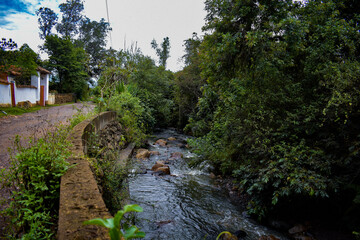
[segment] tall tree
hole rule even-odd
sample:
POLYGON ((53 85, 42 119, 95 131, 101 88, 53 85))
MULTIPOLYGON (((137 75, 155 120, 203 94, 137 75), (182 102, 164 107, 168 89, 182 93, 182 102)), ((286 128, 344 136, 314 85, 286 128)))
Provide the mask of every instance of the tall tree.
POLYGON ((175 100, 178 110, 178 127, 183 128, 185 127, 191 114, 194 114, 196 108, 196 104, 198 100, 201 96, 201 88, 206 82, 201 78, 200 73, 200 59, 199 54, 201 41, 195 32, 192 37, 184 41, 185 50, 185 54, 183 57, 186 67, 182 70, 176 73, 175 74, 175 100))
POLYGON ((166 68, 166 65, 167 59, 171 56, 169 55, 170 51, 170 42, 169 37, 165 37, 163 40, 162 44, 161 42, 161 47, 158 46, 158 44, 154 38, 151 43, 152 48, 156 50, 156 53, 159 58, 159 64, 162 66, 166 68))
POLYGON ((105 59, 106 49, 105 51, 106 43, 106 37, 108 33, 111 29, 109 23, 102 19, 98 22, 96 21, 92 21, 86 17, 82 19, 79 30, 79 40, 78 38, 80 44, 90 56, 90 60, 89 64, 90 68, 90 74, 95 77, 99 75, 101 71, 101 64, 105 59))
POLYGON ((37 17, 38 15, 38 20, 40 32, 39 34, 41 39, 45 39, 46 37, 47 36, 51 34, 51 31, 53 27, 57 24, 57 19, 58 19, 57 15, 54 11, 49 8, 45 7, 41 7, 36 11, 37 17))
POLYGON ((57 24, 56 28, 58 32, 64 36, 69 37, 71 37, 77 34, 80 23, 83 17, 82 12, 84 9, 83 1, 81 0, 67 0, 66 2, 59 5, 60 10, 62 13, 62 17, 61 22, 57 24))
POLYGON ((53 70, 58 75, 55 77, 56 81, 53 85, 58 91, 68 93, 76 93, 77 98, 83 98, 88 91, 88 87, 87 82, 89 79, 88 75, 86 71, 87 61, 86 53, 82 48, 76 47, 68 37, 61 38, 56 35, 51 35, 46 37, 44 47, 46 51, 49 55, 49 68, 53 70))

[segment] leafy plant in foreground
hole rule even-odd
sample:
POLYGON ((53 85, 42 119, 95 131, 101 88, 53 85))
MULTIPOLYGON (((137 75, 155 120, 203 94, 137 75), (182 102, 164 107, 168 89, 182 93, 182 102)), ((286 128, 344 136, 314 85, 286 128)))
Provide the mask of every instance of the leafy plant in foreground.
POLYGON ((136 238, 141 238, 145 237, 145 233, 141 231, 135 226, 130 226, 126 223, 121 222, 123 218, 125 213, 134 212, 142 212, 143 210, 141 207, 136 204, 132 204, 134 205, 128 205, 124 206, 123 210, 118 211, 115 216, 114 218, 106 219, 99 219, 101 218, 94 219, 87 221, 84 222, 85 225, 96 225, 108 228, 109 230, 109 234, 111 238, 111 240, 120 240, 124 239, 124 240, 136 238))

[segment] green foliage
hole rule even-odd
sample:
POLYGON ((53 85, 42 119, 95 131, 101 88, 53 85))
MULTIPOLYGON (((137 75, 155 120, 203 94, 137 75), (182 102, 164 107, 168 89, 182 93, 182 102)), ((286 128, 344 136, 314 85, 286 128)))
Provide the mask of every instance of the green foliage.
MULTIPOLYGON (((300 198, 318 200, 327 198, 344 192, 350 182, 360 186, 358 153, 360 136, 359 128, 356 123, 360 120, 359 97, 360 61, 359 63, 360 35, 357 25, 359 17, 346 1, 308 1, 304 3, 289 1, 247 1, 243 0, 223 1, 206 0, 205 4, 208 12, 204 29, 207 33, 199 47, 201 75, 208 83, 202 87, 202 96, 198 101, 196 113, 194 113, 187 128, 200 137, 191 143, 204 158, 210 160, 219 172, 236 176, 241 186, 251 197, 251 211, 261 216, 285 201, 291 199, 300 198)), ((355 199, 358 194, 354 193, 350 195, 355 199)))
MULTIPOLYGON (((95 112, 91 111, 85 113, 82 108, 78 108, 74 107, 72 108, 76 108, 77 112, 75 115, 74 114, 70 120, 70 127, 71 129, 77 125, 78 124, 90 118, 95 115, 95 112)), ((86 105, 87 104, 83 105, 86 106, 86 105)))
POLYGON ((47 36, 51 34, 51 31, 53 27, 57 24, 57 20, 58 18, 56 13, 52 10, 46 7, 41 7, 36 11, 37 17, 38 15, 38 20, 40 32, 39 34, 41 39, 45 39, 47 36))
POLYGON ((111 240, 118 240, 125 239, 123 240, 138 238, 143 238, 145 237, 145 233, 141 231, 135 226, 131 226, 127 223, 123 221, 124 215, 124 214, 132 212, 141 212, 144 210, 139 206, 135 204, 131 205, 128 205, 124 206, 123 210, 120 210, 115 214, 114 218, 106 219, 94 219, 87 221, 84 222, 85 225, 96 225, 108 228, 109 230, 109 234, 111 238, 111 240))
POLYGON ((49 239, 54 237, 52 227, 58 213, 60 180, 61 176, 65 173, 68 168, 68 163, 64 160, 71 154, 67 149, 69 144, 66 140, 68 129, 64 127, 60 126, 56 132, 49 133, 43 138, 29 140, 28 146, 23 146, 19 137, 14 141, 15 146, 11 153, 11 167, 1 172, 1 181, 3 186, 12 190, 11 195, 12 200, 8 208, 3 211, 10 216, 15 228, 13 233, 17 234, 19 232, 23 233, 22 239, 49 239))
POLYGON ((98 22, 96 21, 92 21, 88 18, 84 17, 81 21, 79 29, 79 33, 80 33, 78 41, 79 43, 90 57, 89 62, 90 71, 90 75, 94 77, 98 76, 102 70, 101 67, 103 60, 104 62, 105 56, 106 38, 108 33, 111 29, 109 23, 102 19, 98 22))
POLYGON ((62 17, 61 22, 56 25, 56 28, 59 33, 66 37, 71 37, 77 34, 79 30, 78 30, 80 22, 81 21, 83 17, 82 12, 84 9, 83 1, 81 0, 67 0, 66 2, 59 5, 60 10, 62 14, 62 17))
POLYGON ((43 107, 39 106, 35 106, 30 108, 12 107, 0 107, 0 117, 3 117, 9 115, 21 115, 25 113, 34 112, 35 112, 41 109, 45 109, 54 106, 52 105, 50 106, 43 107), (5 113, 1 112, 4 111, 5 113))
POLYGON ((16 82, 21 85, 30 85, 31 75, 37 74, 36 69, 40 63, 39 56, 26 44, 22 45, 19 50, 12 50, 18 46, 11 39, 6 42, 6 39, 3 39, 3 46, 0 50, 0 72, 7 72, 14 71, 19 73, 19 76, 16 76, 15 79, 16 82))
POLYGON ((166 64, 167 60, 170 56, 169 54, 170 50, 170 42, 169 37, 165 37, 163 40, 162 44, 161 42, 161 47, 159 47, 155 39, 152 40, 151 44, 152 48, 156 50, 156 53, 159 58, 159 64, 165 68, 166 68, 166 64))
POLYGON ((185 50, 186 54, 183 56, 186 66, 183 70, 180 71, 175 74, 174 86, 175 96, 174 100, 178 111, 178 124, 177 124, 179 128, 184 128, 190 116, 195 114, 196 108, 196 104, 202 93, 201 88, 206 82, 201 78, 200 74, 201 70, 200 67, 199 48, 201 41, 198 37, 196 33, 193 33, 193 37, 189 39, 185 40, 185 50))
POLYGON ((76 47, 69 38, 61 38, 56 35, 48 35, 46 39, 44 46, 45 50, 49 55, 49 60, 48 67, 56 72, 57 76, 53 79, 56 81, 52 82, 52 89, 54 89, 61 93, 75 93, 77 98, 80 99, 86 96, 88 89, 87 81, 90 79, 86 71, 86 67, 88 62, 87 57, 85 51, 81 48, 76 47))
POLYGON ((5 39, 7 38, 2 38, 2 40, 0 42, 0 49, 4 51, 7 49, 10 50, 17 48, 17 43, 12 40, 11 38, 8 40, 5 39))
POLYGON ((142 106, 139 98, 135 97, 130 93, 126 90, 126 91, 112 95, 109 101, 108 105, 108 109, 117 112, 119 120, 122 125, 127 127, 126 140, 128 142, 135 142, 139 145, 145 138, 145 133, 144 135, 145 128, 144 123, 145 125, 145 121, 143 118, 145 115, 143 106, 142 106))
MULTIPOLYGON (((172 123, 174 118, 173 109, 174 105, 173 96, 173 73, 164 69, 164 67, 157 67, 152 59, 143 55, 138 48, 133 48, 129 50, 117 52, 112 50, 108 54, 107 66, 100 77, 96 91, 99 95, 101 106, 109 106, 109 102, 116 93, 120 97, 122 92, 127 92, 128 97, 132 96, 139 99, 138 105, 143 108, 140 112, 136 110, 137 120, 137 126, 143 131, 150 131, 156 126, 167 126, 172 123)), ((111 109, 116 109, 115 104, 112 104, 111 109)), ((123 93, 123 98, 127 95, 123 93)))

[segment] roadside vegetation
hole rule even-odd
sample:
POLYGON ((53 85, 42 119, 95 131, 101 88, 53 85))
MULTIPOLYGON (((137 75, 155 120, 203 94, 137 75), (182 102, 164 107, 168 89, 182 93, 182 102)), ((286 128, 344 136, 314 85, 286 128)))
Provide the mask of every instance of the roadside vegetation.
MULTIPOLYGON (((26 141, 17 136, 14 143, 14 147, 9 150, 11 155, 11 167, 8 169, 1 169, 0 181, 2 186, 6 188, 10 193, 11 201, 9 206, 3 212, 10 222, 6 233, 8 238, 35 239, 50 239, 55 237, 55 229, 58 214, 59 202, 60 177, 65 173, 68 168, 68 164, 65 160, 70 154, 68 148, 70 143, 66 141, 69 127, 59 126, 57 131, 48 133, 43 137, 38 139, 31 138, 26 141)), ((6 201, 1 204, 7 204, 6 201)))
MULTIPOLYGON (((21 115, 26 113, 35 112, 42 109, 47 109, 47 108, 59 106, 63 105, 65 104, 52 104, 54 105, 39 106, 38 105, 31 107, 27 108, 23 107, 0 107, 0 118, 3 117, 13 115, 21 115)), ((73 104, 71 103, 64 103, 67 104, 73 104)))

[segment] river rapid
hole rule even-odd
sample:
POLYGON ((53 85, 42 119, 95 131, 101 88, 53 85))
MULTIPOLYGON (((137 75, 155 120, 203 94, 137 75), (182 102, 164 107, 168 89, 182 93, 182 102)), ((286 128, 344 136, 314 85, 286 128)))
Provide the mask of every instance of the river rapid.
POLYGON ((215 180, 211 178, 209 172, 205 169, 193 169, 188 166, 188 162, 195 155, 190 150, 179 146, 188 138, 188 136, 180 134, 170 128, 157 133, 152 137, 148 139, 149 147, 149 151, 158 151, 160 155, 151 155, 148 160, 141 160, 133 158, 132 176, 129 179, 130 204, 139 204, 145 211, 137 214, 136 221, 136 226, 146 233, 145 239, 190 239, 194 240, 201 239, 216 239, 217 235, 223 231, 229 231, 233 233, 240 230, 246 232, 247 236, 241 239, 256 240, 265 235, 267 236, 272 235, 282 240, 288 239, 287 237, 264 226, 258 224, 244 214, 244 210, 235 204, 229 196, 227 191, 219 187, 215 180), (150 171, 155 162, 160 160, 165 161, 169 160, 173 152, 181 152, 184 157, 169 161, 171 175, 163 176, 159 176, 150 171), (176 141, 168 141, 167 146, 160 146, 154 143, 157 139, 166 139, 170 137, 175 137, 176 141))

